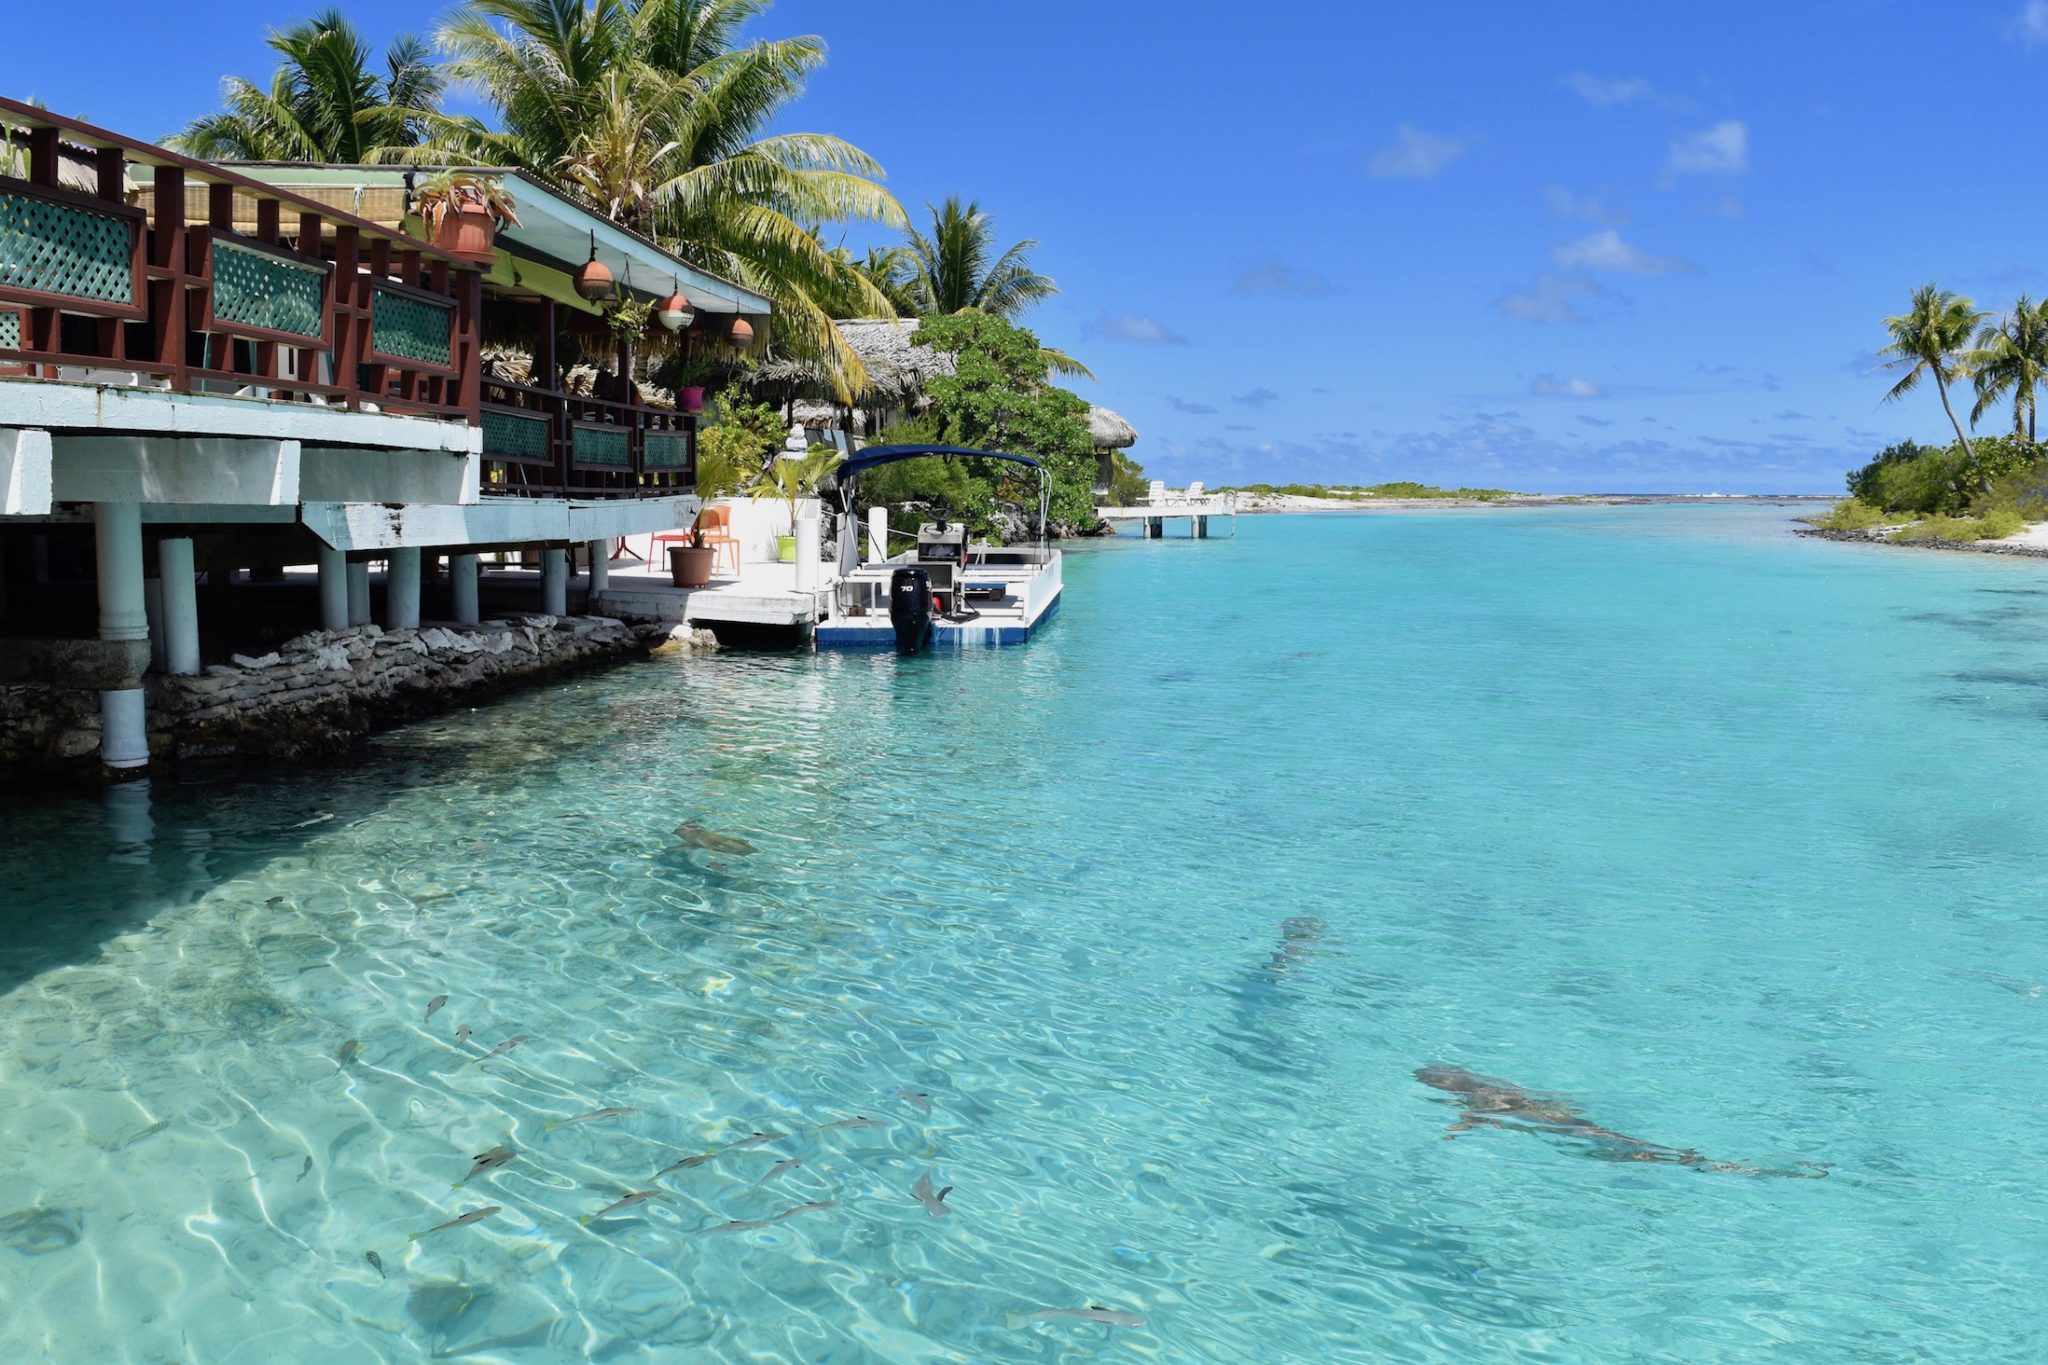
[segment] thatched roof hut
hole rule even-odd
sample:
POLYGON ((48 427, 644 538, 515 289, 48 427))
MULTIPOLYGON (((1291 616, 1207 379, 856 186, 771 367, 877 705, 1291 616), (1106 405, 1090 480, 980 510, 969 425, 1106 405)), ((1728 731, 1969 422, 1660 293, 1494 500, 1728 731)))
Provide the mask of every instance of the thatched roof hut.
MULTIPOLYGON (((869 373, 869 385, 860 397, 881 408, 915 406, 928 379, 954 374, 954 357, 910 342, 919 324, 916 319, 840 320, 834 324, 869 373)), ((749 382, 757 394, 785 399, 829 399, 830 388, 820 370, 810 362, 781 357, 757 367, 749 382)))
POLYGON ((1094 446, 1098 451, 1128 448, 1137 442, 1137 433, 1128 421, 1115 412, 1104 407, 1091 405, 1088 414, 1088 425, 1094 446))

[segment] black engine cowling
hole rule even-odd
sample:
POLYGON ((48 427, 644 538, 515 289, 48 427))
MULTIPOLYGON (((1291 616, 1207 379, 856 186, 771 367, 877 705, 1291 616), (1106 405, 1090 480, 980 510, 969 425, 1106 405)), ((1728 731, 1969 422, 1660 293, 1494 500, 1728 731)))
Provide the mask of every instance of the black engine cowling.
POLYGON ((890 587, 890 613, 898 654, 907 656, 918 653, 929 644, 932 631, 933 601, 929 574, 924 568, 904 567, 892 572, 890 587))

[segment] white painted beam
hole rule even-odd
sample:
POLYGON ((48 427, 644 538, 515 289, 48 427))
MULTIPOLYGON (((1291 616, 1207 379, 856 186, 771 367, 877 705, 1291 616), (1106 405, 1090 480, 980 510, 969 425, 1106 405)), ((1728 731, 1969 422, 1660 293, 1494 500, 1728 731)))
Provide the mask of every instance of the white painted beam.
POLYGON ((300 500, 300 447, 298 441, 147 436, 75 436, 62 433, 53 439, 52 495, 58 501, 287 506, 300 500))
POLYGON ((87 431, 196 436, 230 436, 296 440, 317 444, 473 453, 481 449, 481 430, 462 420, 351 411, 302 402, 209 395, 203 396, 118 386, 25 379, 0 379, 0 413, 6 426, 87 431))
POLYGON ((40 429, 0 429, 0 515, 43 515, 50 513, 52 502, 52 445, 50 432, 40 429))
POLYGON ((433 450, 372 450, 324 446, 304 446, 301 458, 300 496, 303 501, 472 505, 478 501, 480 455, 433 450))

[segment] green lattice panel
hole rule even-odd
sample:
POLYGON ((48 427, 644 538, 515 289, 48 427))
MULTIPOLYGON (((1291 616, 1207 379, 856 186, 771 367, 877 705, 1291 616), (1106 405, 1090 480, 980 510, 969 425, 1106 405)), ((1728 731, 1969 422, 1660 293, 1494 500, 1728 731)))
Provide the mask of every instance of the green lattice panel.
POLYGON ((649 432, 644 439, 644 468, 649 471, 682 469, 688 466, 688 438, 680 433, 649 432))
POLYGON ((17 312, 0 312, 0 349, 11 350, 21 349, 22 341, 21 315, 17 312))
POLYGON ((374 298, 372 346, 380 354, 445 367, 452 362, 451 342, 453 305, 435 303, 411 295, 378 289, 374 298))
POLYGON ((65 296, 81 300, 134 305, 133 256, 133 225, 129 219, 7 192, 0 192, 0 284, 23 290, 65 296))
POLYGON ((531 417, 487 409, 481 413, 482 446, 486 457, 540 461, 549 458, 548 421, 541 417, 531 417))
POLYGON ((625 467, 630 466, 630 450, 627 432, 622 428, 606 428, 578 426, 575 431, 575 456, 577 464, 625 467))
POLYGON ((325 270, 217 239, 213 247, 213 316, 220 321, 320 340, 324 334, 325 270))

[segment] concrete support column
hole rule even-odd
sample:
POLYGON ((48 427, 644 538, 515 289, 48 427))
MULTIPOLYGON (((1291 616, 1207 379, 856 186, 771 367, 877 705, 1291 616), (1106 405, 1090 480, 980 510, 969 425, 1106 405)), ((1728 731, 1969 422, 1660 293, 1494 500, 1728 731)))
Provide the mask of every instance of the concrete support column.
POLYGON ((420 620, 421 552, 419 547, 401 547, 391 550, 387 570, 386 627, 393 630, 418 628, 420 620))
POLYGON ((473 553, 456 553, 449 557, 453 619, 460 624, 476 624, 480 619, 478 591, 478 556, 473 553))
POLYGON ((1194 519, 1194 539, 1205 539, 1209 537, 1209 524, 1207 516, 1199 516, 1194 519))
POLYGON ((600 539, 588 542, 587 549, 589 560, 589 589, 593 612, 596 597, 608 589, 608 565, 609 539, 600 539))
MULTIPOLYGON (((96 503, 94 507, 100 638, 109 641, 143 641, 149 637, 144 595, 140 506, 135 503, 96 503)), ((136 769, 147 765, 148 751, 144 694, 140 688, 101 691, 102 761, 113 769, 136 769)))
POLYGON ((562 617, 567 614, 568 551, 565 547, 549 547, 543 548, 541 558, 541 613, 562 617))
POLYGON ((879 562, 889 558, 888 539, 888 510, 885 505, 870 506, 868 511, 869 531, 869 562, 879 562))
POLYGON ((167 660, 164 634, 162 580, 154 577, 145 579, 145 610, 148 623, 151 655, 151 668, 160 673, 167 672, 167 660))
POLYGON ((795 535, 795 590, 801 593, 814 592, 818 588, 821 526, 819 518, 814 515, 799 515, 793 528, 795 535))
POLYGON ((348 625, 353 626, 369 625, 371 618, 368 567, 367 561, 356 560, 347 562, 346 579, 348 625))
POLYGON ((192 676, 200 672, 200 653, 193 541, 188 537, 161 539, 158 547, 160 576, 164 618, 165 670, 172 675, 192 676))
POLYGON ((345 553, 325 544, 319 546, 317 560, 319 601, 321 610, 321 629, 328 631, 342 631, 350 625, 350 575, 345 553))

